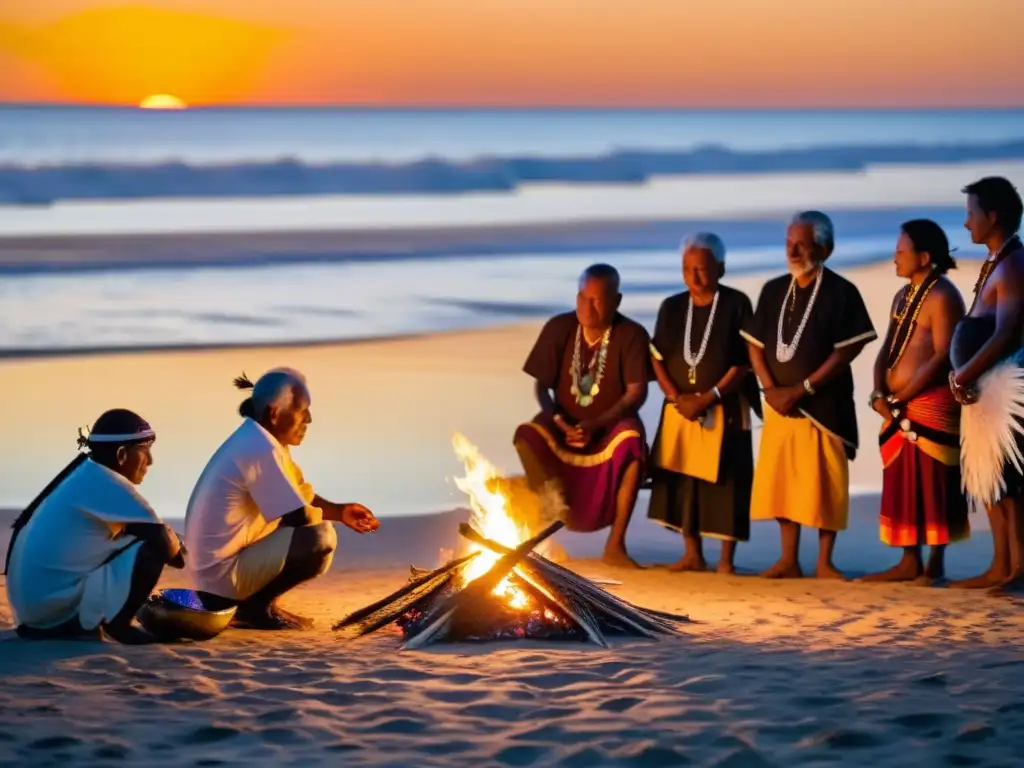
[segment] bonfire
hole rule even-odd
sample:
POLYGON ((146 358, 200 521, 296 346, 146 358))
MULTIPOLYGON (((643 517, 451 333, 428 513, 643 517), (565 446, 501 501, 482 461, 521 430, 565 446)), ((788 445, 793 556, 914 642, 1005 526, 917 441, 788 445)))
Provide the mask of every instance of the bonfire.
POLYGON ((562 520, 545 521, 542 516, 517 514, 500 474, 463 435, 454 436, 454 450, 465 466, 466 474, 454 482, 468 496, 471 509, 470 522, 458 526, 465 545, 459 556, 431 571, 413 568, 409 582, 392 594, 347 616, 333 627, 357 638, 393 624, 399 628, 404 640, 403 649, 416 649, 436 641, 480 641, 524 638, 554 640, 577 640, 607 646, 606 636, 621 635, 651 638, 677 634, 686 617, 644 609, 630 604, 544 556, 552 542, 550 537, 563 526, 562 520), (532 523, 541 530, 530 530, 532 523))

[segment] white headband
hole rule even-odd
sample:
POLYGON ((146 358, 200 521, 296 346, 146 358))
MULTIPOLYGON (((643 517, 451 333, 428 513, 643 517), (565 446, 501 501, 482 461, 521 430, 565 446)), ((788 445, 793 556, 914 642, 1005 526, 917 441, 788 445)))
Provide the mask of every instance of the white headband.
POLYGON ((87 442, 96 443, 126 442, 133 441, 143 441, 151 439, 155 439, 155 433, 151 428, 140 432, 129 434, 100 434, 90 433, 87 438, 87 442))

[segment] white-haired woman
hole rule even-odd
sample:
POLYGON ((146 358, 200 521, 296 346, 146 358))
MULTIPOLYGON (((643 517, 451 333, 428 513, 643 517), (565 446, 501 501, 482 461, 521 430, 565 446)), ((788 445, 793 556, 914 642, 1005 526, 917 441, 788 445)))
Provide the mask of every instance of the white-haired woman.
POLYGON ((750 377, 749 353, 739 332, 753 313, 750 299, 741 292, 718 282, 725 272, 725 247, 719 236, 704 232, 691 236, 682 247, 682 276, 688 290, 665 299, 658 314, 651 351, 655 373, 665 399, 652 454, 652 493, 648 517, 684 535, 685 555, 669 569, 679 571, 706 570, 701 537, 714 537, 723 541, 718 572, 733 573, 736 542, 749 539, 749 508, 754 469, 750 428, 751 401, 757 402, 756 384, 750 377))

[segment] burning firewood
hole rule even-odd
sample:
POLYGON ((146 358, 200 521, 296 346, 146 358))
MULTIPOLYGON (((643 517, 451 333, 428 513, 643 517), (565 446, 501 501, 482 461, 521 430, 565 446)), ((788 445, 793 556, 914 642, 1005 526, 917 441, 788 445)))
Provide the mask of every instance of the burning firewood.
MULTIPOLYGON (((689 621, 688 617, 639 608, 607 592, 575 573, 532 553, 528 558, 527 567, 534 567, 565 592, 575 596, 582 602, 601 612, 614 621, 627 624, 637 632, 645 635, 658 634, 676 634, 675 624, 689 621)), ((509 549, 482 536, 471 525, 463 523, 458 528, 462 536, 499 555, 509 549)))
POLYGON ((403 649, 417 649, 436 641, 472 641, 517 638, 588 641, 607 647, 607 634, 650 638, 677 635, 686 617, 640 608, 605 591, 593 582, 551 561, 545 554, 557 552, 549 538, 564 525, 559 519, 533 535, 556 506, 533 498, 527 485, 502 479, 497 471, 464 436, 455 436, 456 452, 466 464, 467 475, 454 481, 470 498, 473 522, 458 529, 471 548, 470 554, 430 572, 412 567, 410 581, 394 593, 359 610, 337 623, 334 628, 359 637, 394 623, 403 634, 403 649))
POLYGON ((412 649, 421 647, 436 637, 444 635, 454 615, 461 610, 472 610, 475 603, 485 603, 489 595, 508 576, 509 572, 539 544, 564 526, 562 522, 556 521, 539 533, 505 554, 485 573, 472 581, 462 589, 446 599, 429 613, 427 626, 406 641, 402 649, 412 649))
POLYGON ((361 637, 396 621, 402 626, 406 639, 403 649, 421 648, 433 641, 509 637, 579 638, 607 647, 606 632, 652 638, 678 634, 678 624, 687 621, 687 617, 642 609, 612 595, 577 574, 532 552, 535 546, 563 526, 558 522, 513 549, 489 540, 466 523, 459 527, 461 536, 501 558, 483 574, 466 583, 466 567, 480 550, 418 577, 389 596, 353 613, 335 625, 335 629, 348 629, 361 637), (523 620, 523 609, 496 591, 509 580, 514 579, 514 590, 537 607, 530 610, 542 618, 538 621, 527 621, 528 629, 521 632, 508 626, 523 620))

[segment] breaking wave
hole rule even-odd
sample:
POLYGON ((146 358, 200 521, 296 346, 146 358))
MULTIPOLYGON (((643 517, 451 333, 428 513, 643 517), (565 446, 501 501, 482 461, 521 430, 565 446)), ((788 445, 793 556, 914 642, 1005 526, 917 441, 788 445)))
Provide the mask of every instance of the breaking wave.
POLYGON ((0 164, 0 205, 45 205, 64 200, 98 200, 160 198, 240 198, 311 195, 447 195, 467 193, 509 193, 526 184, 639 184, 657 176, 678 176, 698 174, 764 174, 788 172, 856 172, 875 164, 922 165, 1024 158, 1024 140, 986 143, 857 145, 747 151, 708 146, 682 151, 621 150, 591 157, 491 156, 464 161, 431 158, 401 163, 366 162, 308 163, 294 159, 226 164, 166 162, 152 164, 88 163, 31 166, 15 164, 0 164))

